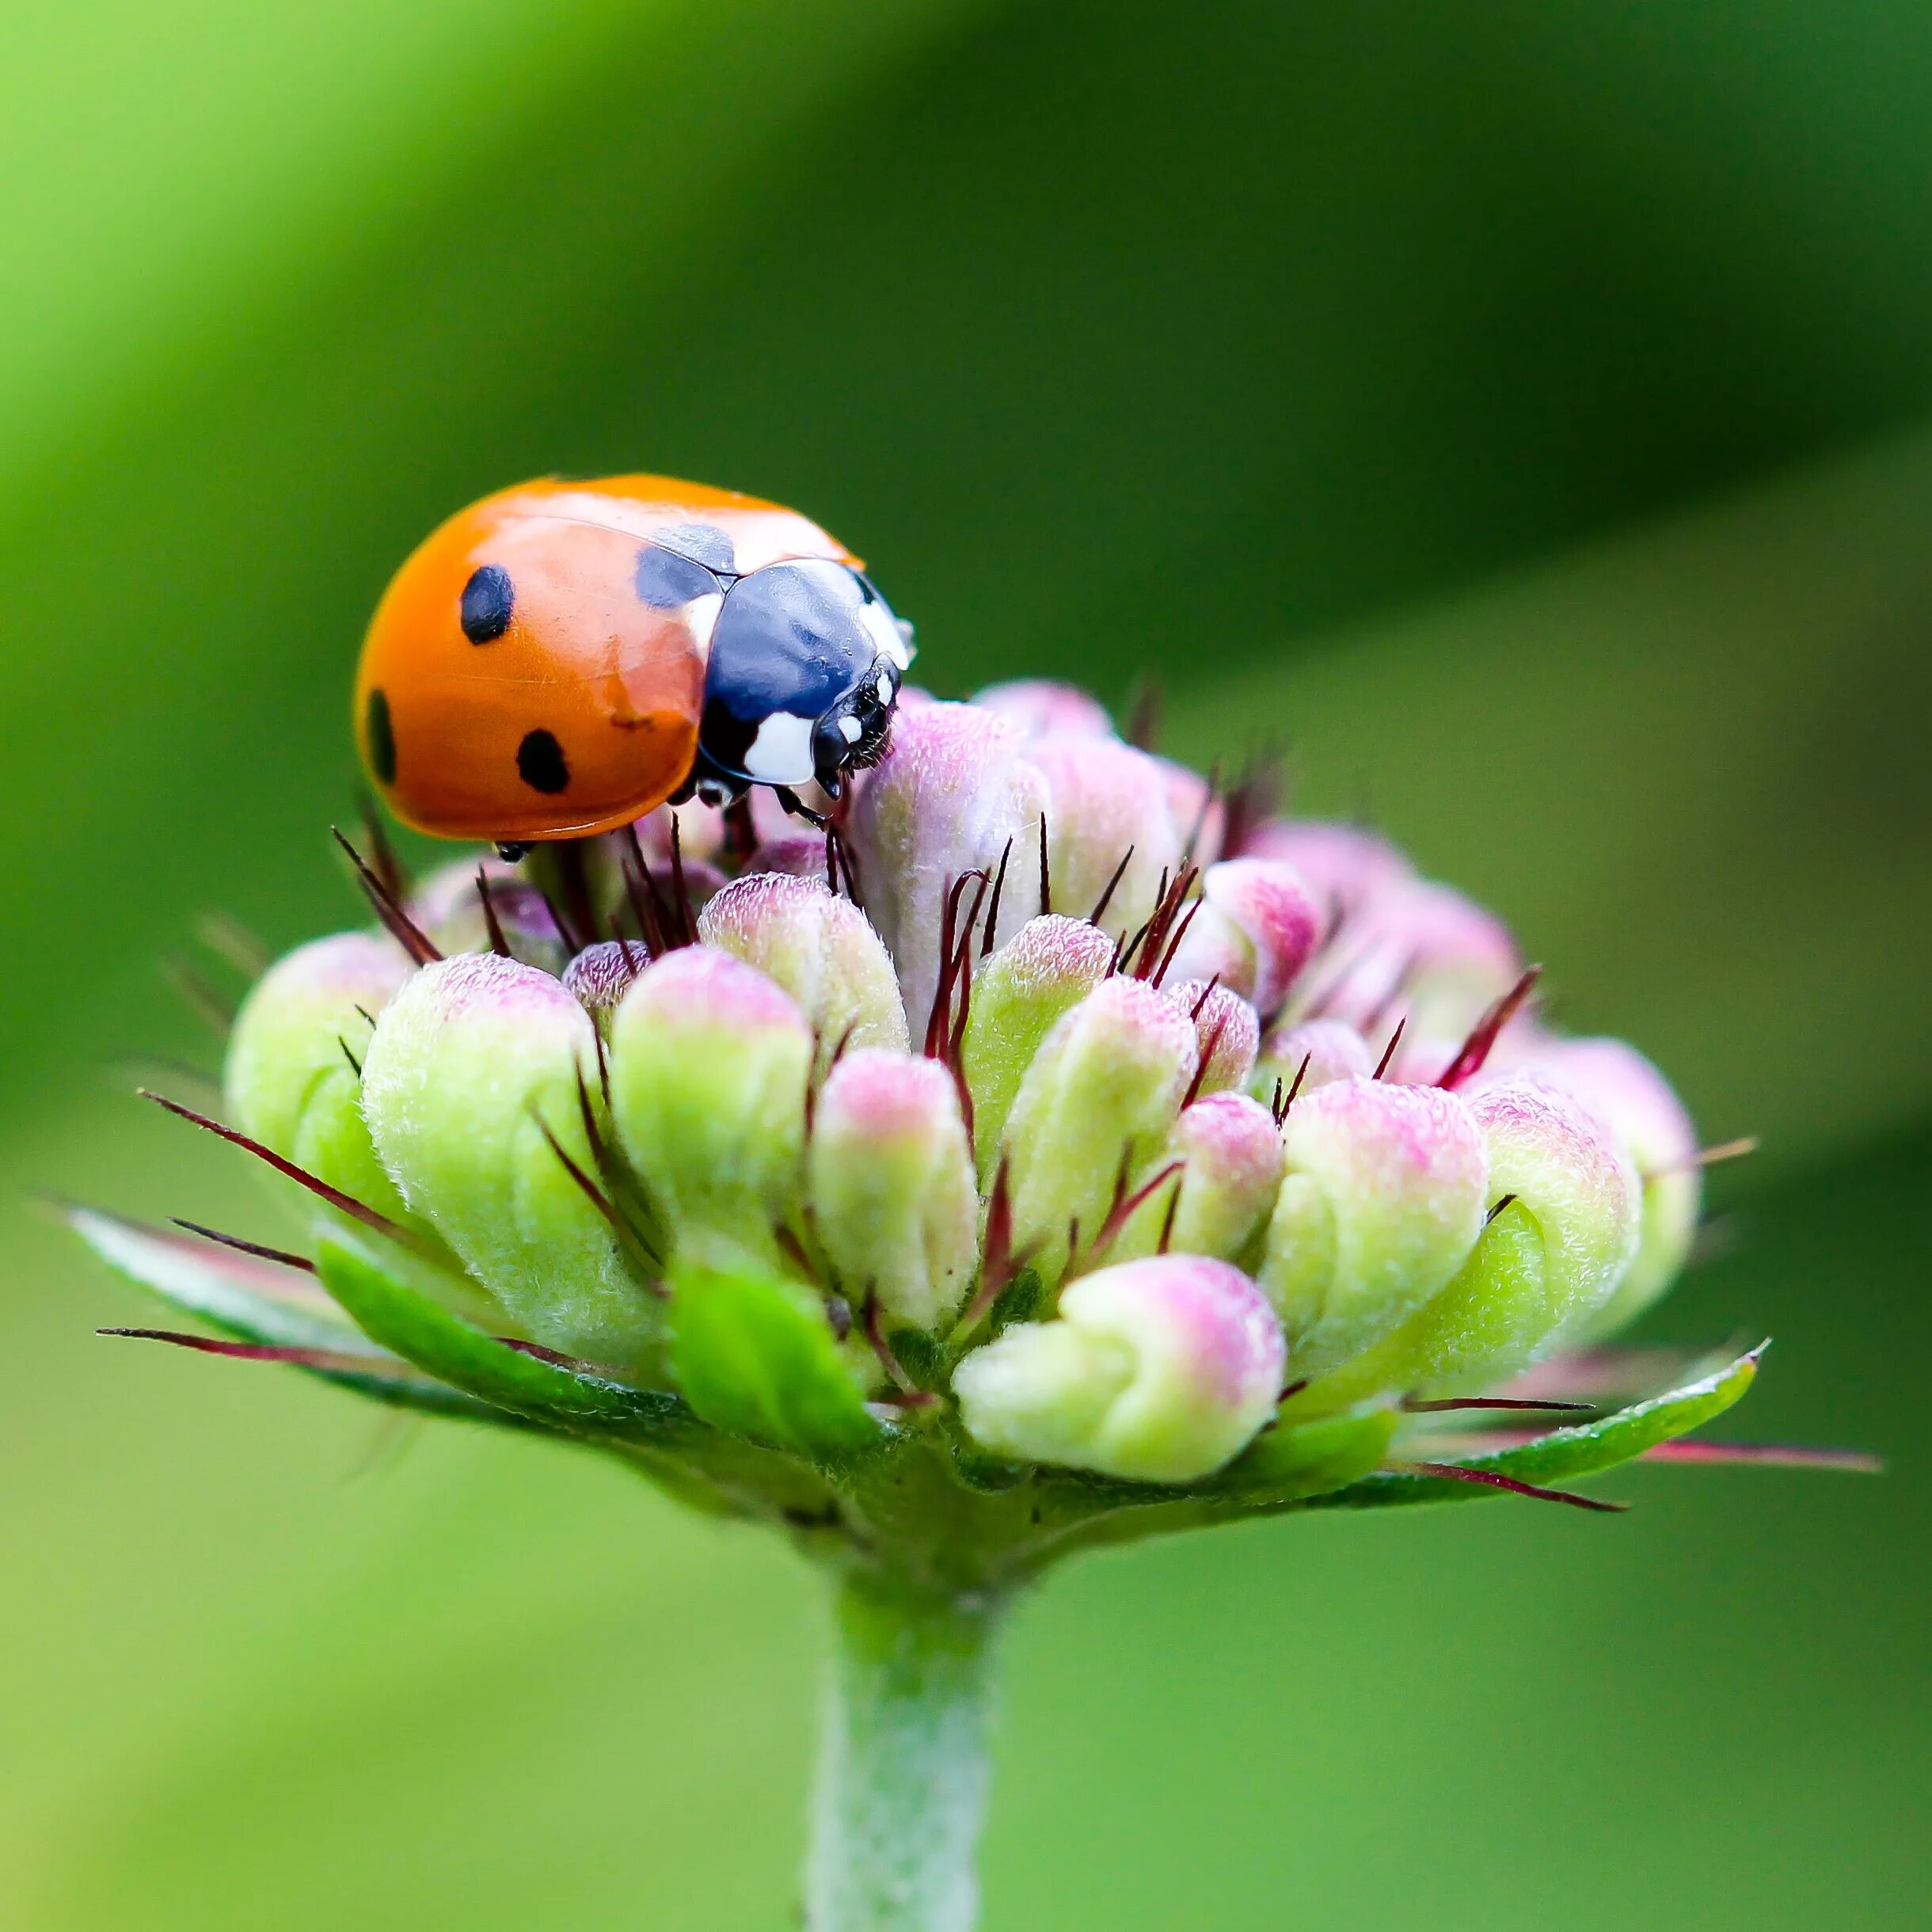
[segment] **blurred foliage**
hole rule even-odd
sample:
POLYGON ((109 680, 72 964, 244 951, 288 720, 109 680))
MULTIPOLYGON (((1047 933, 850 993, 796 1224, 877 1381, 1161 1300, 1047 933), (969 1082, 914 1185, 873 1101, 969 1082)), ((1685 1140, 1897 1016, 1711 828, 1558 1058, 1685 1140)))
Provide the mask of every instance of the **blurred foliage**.
MULTIPOLYGON (((1627 1030, 1678 1075, 1712 1135, 1767 1131, 1759 1170, 1723 1176, 1740 1241, 1654 1318, 1675 1339, 1777 1332, 1751 1428, 1873 1443, 1905 1459, 1885 1484, 1676 1471, 1633 1480, 1640 1514, 1611 1526, 1506 1505, 1398 1524, 1295 1524, 1099 1563, 1059 1583, 1018 1630, 989 1891, 992 1925, 1253 1925, 1376 1919, 1423 1900, 1445 1928, 1687 1911, 1711 1927, 1904 1923, 1925 1789, 1925 1469, 1903 1428, 1925 1332, 1928 934, 1927 630, 1932 628, 1932 17, 1896 0, 1432 5, 993 6, 983 0, 416 1, 407 8, 84 0, 0 21, 0 568, 13 863, 4 911, 10 1172, 128 1207, 272 1227, 226 1162, 111 1098, 98 1069, 139 1046, 210 1058, 154 968, 219 904, 283 944, 354 915, 323 832, 354 808, 344 690, 358 631, 389 569, 441 514, 519 474, 652 466, 797 501, 866 553, 949 692, 1023 668, 1075 675, 1117 697, 1142 667, 1165 675, 1175 747, 1204 757, 1287 735, 1307 804, 1370 815, 1518 922, 1576 1024, 1627 1030), (1587 1760, 1614 1795, 1580 1821, 1550 1780, 1587 1760)), ((238 1366, 146 1358, 84 1331, 138 1306, 44 1230, 8 1215, 6 1486, 0 1640, 0 1919, 26 1927, 784 1923, 808 1703, 805 1585, 776 1552, 682 1521, 591 1460, 447 1431, 399 1451, 345 1402, 238 1366)))

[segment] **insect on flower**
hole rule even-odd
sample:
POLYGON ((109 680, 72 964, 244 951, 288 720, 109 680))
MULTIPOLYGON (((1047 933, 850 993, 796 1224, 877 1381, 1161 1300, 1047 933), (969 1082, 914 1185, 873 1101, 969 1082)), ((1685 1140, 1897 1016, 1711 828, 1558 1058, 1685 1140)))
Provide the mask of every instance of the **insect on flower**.
POLYGON ((601 833, 694 794, 722 806, 757 785, 772 786, 789 811, 816 818, 798 790, 812 784, 835 801, 849 773, 877 762, 911 658, 911 627, 896 618, 852 553, 804 515, 751 496, 661 477, 632 475, 590 482, 539 480, 490 495, 444 523, 405 562, 385 593, 364 644, 354 700, 364 762, 397 816, 421 831, 513 847, 601 833))

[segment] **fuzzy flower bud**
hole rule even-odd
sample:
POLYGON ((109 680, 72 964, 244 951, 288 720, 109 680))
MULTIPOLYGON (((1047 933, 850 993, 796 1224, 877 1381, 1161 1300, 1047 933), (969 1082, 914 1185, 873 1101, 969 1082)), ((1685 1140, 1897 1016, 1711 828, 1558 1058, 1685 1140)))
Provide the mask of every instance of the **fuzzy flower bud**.
POLYGON ((1166 1140, 1192 1076, 1196 1055, 1193 1023, 1172 1002, 1146 983, 1118 977, 1105 981, 1055 1025, 1021 1082, 1005 1131, 1016 1244, 1036 1252, 1043 1280, 1055 1280, 1067 1263, 1071 1222, 1091 1238, 1104 1223, 1123 1174, 1135 1172, 1166 1140))
POLYGON ((952 1078, 937 1062, 869 1048, 850 1052, 831 1070, 819 1095, 808 1158, 808 1189, 820 1238, 850 1300, 859 1305, 872 1293, 889 1314, 922 1329, 930 1330, 957 1312, 977 1261, 979 1206, 970 1148, 952 1078))
POLYGON ((1114 735, 1111 719, 1097 702, 1074 686, 1044 679, 1017 679, 989 685, 974 695, 973 705, 1008 719, 1029 739, 1052 735, 1109 739, 1114 735))
POLYGON ((521 963, 485 954, 458 956, 421 969, 380 1016, 365 1066, 362 1105, 378 1152, 409 1206, 432 1223, 469 1268, 534 1339, 572 1354, 624 1367, 648 1360, 656 1337, 649 1296, 625 1263, 611 1227, 570 1173, 550 1137, 587 1173, 597 1166, 582 1115, 584 1097, 597 1105, 595 1032, 586 1012, 554 979, 521 963))
POLYGON ((963 1071, 975 1103, 975 1129, 982 1181, 989 1181, 996 1165, 1002 1135, 1023 1076, 1055 1023, 1109 976, 1114 948, 1104 933, 1082 920, 1052 915, 1032 920, 977 969, 961 1053, 963 1071))
POLYGON ((1150 756, 1111 737, 1067 736, 1042 738, 1028 746, 1029 755, 1047 782, 1049 869, 1053 909, 1077 916, 1090 915, 1117 876, 1099 923, 1117 939, 1131 935, 1151 914, 1165 877, 1171 879, 1180 864, 1181 835, 1168 808, 1165 782, 1150 756))
POLYGON ((561 973, 570 952, 552 910, 539 892, 520 878, 513 868, 493 858, 480 861, 462 861, 441 869, 423 882, 409 902, 409 916, 444 954, 489 952, 494 948, 492 918, 512 956, 550 974, 561 973))
POLYGON ((1249 1091, 1264 1100, 1272 1099, 1278 1081, 1284 1097, 1291 1092, 1305 1095, 1341 1080, 1370 1076, 1374 1071, 1378 1055, 1359 1031, 1344 1021, 1318 1018, 1270 1032, 1263 1042, 1249 1082, 1249 1091))
POLYGON ((1230 989, 1211 981, 1185 980, 1177 985, 1169 980, 1165 990, 1175 1003, 1188 1014, 1196 1029, 1199 1054, 1205 1062, 1196 1079, 1196 1093, 1202 1096, 1247 1086, 1255 1066, 1261 1030, 1258 1017, 1251 1004, 1230 989))
POLYGON ((1276 861, 1243 858, 1209 866, 1202 877, 1200 910, 1195 914, 1175 954, 1171 971, 1185 979, 1218 978, 1221 984, 1246 997, 1261 1014, 1270 1014, 1280 1006, 1314 948, 1321 921, 1315 901, 1293 868, 1276 861))
POLYGON ((367 1055, 372 1022, 411 976, 412 963, 393 941, 351 932, 312 941, 276 962, 251 991, 238 1017, 226 1061, 224 1086, 227 1110, 240 1129, 340 1190, 391 1218, 403 1218, 407 1212, 375 1153, 360 1107, 359 1064, 367 1055))
POLYGON ((1062 1294, 1057 1320, 1017 1325, 964 1360, 953 1377, 964 1425, 977 1442, 996 1455, 1091 1470, 1122 1478, 1169 1482, 1193 1481, 1223 1466, 1248 1443, 1272 1411, 1281 1384, 1284 1348, 1269 1308, 1246 1276, 1223 1261, 1172 1254, 1106 1268, 1074 1282, 1062 1294))
POLYGON ((1025 755, 1021 733, 1010 721, 972 706, 935 702, 901 709, 885 756, 858 788, 850 827, 869 912, 897 965, 904 1009, 915 1030, 922 1029, 940 979, 945 904, 956 883, 975 870, 995 877, 1005 858, 1008 870, 995 942, 1012 935, 1037 904, 1035 855, 1047 799, 1045 781, 1025 755))
POLYGON ((624 940, 597 942, 573 957, 562 974, 562 983, 591 1016, 601 1033, 607 1037, 610 1020, 631 984, 649 962, 649 951, 638 941, 624 940))
POLYGON ((1698 1141, 1692 1122, 1671 1086, 1645 1056, 1622 1040, 1595 1038, 1551 1041, 1536 1048, 1523 1069, 1564 1088, 1581 1099, 1622 1135, 1635 1162, 1641 1187, 1642 1220, 1637 1253, 1619 1286, 1583 1331, 1586 1340, 1622 1327, 1658 1298, 1682 1271, 1694 1239, 1701 1203, 1702 1173, 1696 1159, 1698 1141))
POLYGON ((1172 1162, 1181 1164, 1177 1181, 1156 1192, 1132 1214, 1108 1258, 1124 1260, 1154 1252, 1165 1234, 1168 1251, 1246 1262, 1276 1201, 1284 1171, 1282 1140, 1269 1110, 1243 1094, 1222 1091, 1183 1108, 1163 1151, 1150 1163, 1157 1170, 1172 1162))
MULTIPOLYGON (((1453 1281, 1384 1341, 1308 1392, 1321 1406, 1354 1400, 1375 1390, 1474 1388, 1520 1371, 1585 1328, 1620 1283, 1636 1250, 1641 1217, 1637 1176, 1621 1141, 1594 1113, 1560 1087, 1519 1075, 1489 1086, 1466 1099, 1488 1158, 1491 1213, 1474 1247, 1453 1281)), ((1425 1094, 1432 1089, 1390 1090, 1425 1094)))
POLYGON ((798 1205, 806 1088, 815 1049, 812 1031, 793 1000, 768 976, 715 947, 694 945, 670 953, 641 973, 618 1009, 610 1029, 610 1101, 620 1144, 681 1242, 694 1241, 707 1259, 774 1261, 774 1225, 787 1220, 798 1205))
POLYGON ((698 916, 700 939, 759 968, 788 992, 818 1036, 818 1064, 821 1072, 842 1044, 904 1051, 908 1044, 906 1018, 892 960, 865 915, 848 899, 834 896, 821 880, 774 872, 747 875, 725 888, 698 916))
POLYGON ((1284 1121, 1282 1138, 1287 1171, 1271 1222, 1258 1280, 1283 1323, 1295 1377, 1317 1377, 1356 1356, 1398 1327, 1447 1284, 1470 1253, 1481 1230, 1489 1177, 1482 1131, 1470 1108, 1456 1096, 1433 1088, 1394 1086, 1366 1078, 1348 1078, 1299 1097, 1284 1121))
POLYGON ((1250 833, 1245 848, 1248 855, 1284 861, 1294 867, 1318 902, 1332 915, 1349 919, 1387 890, 1415 877, 1409 861, 1388 842, 1355 824, 1315 820, 1269 820, 1250 833))

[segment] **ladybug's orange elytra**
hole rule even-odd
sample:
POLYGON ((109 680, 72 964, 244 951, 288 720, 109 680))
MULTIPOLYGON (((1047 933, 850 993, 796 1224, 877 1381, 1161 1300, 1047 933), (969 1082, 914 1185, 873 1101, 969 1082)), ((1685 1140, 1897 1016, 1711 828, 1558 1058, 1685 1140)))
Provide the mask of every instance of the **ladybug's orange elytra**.
POLYGON ((543 479, 495 493, 451 518, 407 560, 385 593, 365 641, 356 685, 356 723, 365 763, 390 808, 403 823, 440 836, 518 844, 592 835, 620 826, 694 787, 718 800, 766 782, 795 806, 794 787, 816 782, 835 797, 843 772, 877 759, 910 656, 905 635, 850 551, 804 516, 751 496, 672 479, 637 474, 584 483, 543 479))

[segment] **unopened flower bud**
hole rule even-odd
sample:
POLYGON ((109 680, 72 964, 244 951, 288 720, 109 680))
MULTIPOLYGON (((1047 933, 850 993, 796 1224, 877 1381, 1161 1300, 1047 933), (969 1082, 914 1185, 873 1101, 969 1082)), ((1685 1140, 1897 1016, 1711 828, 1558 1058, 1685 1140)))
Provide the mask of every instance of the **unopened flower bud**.
POLYGON ((1121 1478, 1162 1482, 1194 1481, 1223 1466, 1249 1442, 1273 1410, 1282 1382, 1283 1349, 1280 1330, 1262 1296, 1236 1268, 1211 1258, 1174 1254, 1107 1267, 1070 1285, 1061 1296, 1057 1320, 1017 1325, 960 1363, 953 1380, 966 1429, 986 1449, 1012 1459, 1084 1468, 1121 1478))
POLYGON ((1287 1172, 1274 1209, 1258 1280, 1283 1323, 1295 1377, 1319 1377, 1388 1337, 1447 1285, 1467 1257, 1481 1230, 1490 1178, 1482 1131, 1472 1109, 1458 1096, 1432 1088, 1396 1086, 1365 1078, 1347 1078, 1302 1094, 1287 1115, 1281 1131, 1287 1172))
POLYGON ((1146 982, 1118 977, 1105 981, 1056 1023, 1021 1082, 1005 1129, 1015 1245, 1033 1252, 1044 1280, 1056 1281, 1068 1260, 1071 1221, 1091 1240, 1102 1226, 1124 1175, 1135 1173, 1168 1137, 1194 1070, 1196 1055, 1193 1025, 1187 1015, 1146 982))
POLYGON ((1147 754, 1112 738, 1067 735, 1040 739, 1028 746, 1029 755, 1047 782, 1050 888, 1055 911, 1088 917, 1107 899, 1098 922, 1116 939, 1131 935, 1152 913, 1164 879, 1171 879, 1181 865, 1181 835, 1168 808, 1166 785, 1154 761, 1147 754))
POLYGON ((974 1127, 982 1181, 990 1183, 1006 1124, 1022 1078, 1055 1024, 1110 974, 1114 946, 1102 932, 1085 921, 1055 915, 1030 920, 1003 946, 976 968, 961 1055, 962 1068, 974 1101, 974 1127))
POLYGON ((1320 926, 1319 910, 1308 889, 1291 867, 1276 861, 1242 858, 1209 866, 1201 878, 1201 908, 1194 915, 1175 954, 1170 972, 1187 979, 1218 978, 1221 984, 1245 996, 1265 1016, 1280 1008, 1314 948, 1320 926))
POLYGON ((408 908, 411 918, 443 954, 489 952, 495 945, 492 920, 512 956, 550 974, 561 972, 570 949, 544 896, 504 862, 491 858, 458 861, 443 868, 423 881, 412 897, 408 908))
POLYGON ((746 875, 768 873, 781 873, 802 879, 827 880, 827 844, 823 836, 789 832, 759 845, 745 864, 746 875))
POLYGON ((787 992, 818 1036, 818 1067, 821 1074, 842 1047, 875 1047, 903 1052, 908 1044, 906 1019, 891 958, 865 915, 848 899, 831 893, 823 881, 766 872, 734 880, 708 905, 698 922, 701 939, 759 968, 787 992))
POLYGON ((1268 1109, 1242 1093, 1222 1091, 1183 1108, 1165 1148, 1150 1164, 1157 1171, 1171 1162, 1181 1164, 1176 1181, 1158 1189, 1134 1211, 1107 1258, 1124 1260, 1154 1252, 1163 1242, 1169 1252, 1246 1262, 1276 1201, 1284 1169, 1282 1140, 1268 1109))
POLYGON ((398 1219, 407 1211, 376 1154, 361 1111, 359 1066, 367 1056, 373 1022, 415 970, 401 949, 386 938, 352 932, 311 941, 274 964, 251 991, 235 1020, 224 1070, 225 1103, 236 1126, 273 1150, 370 1208, 398 1219))
POLYGON ((1268 820, 1249 833, 1244 848, 1246 855, 1285 861, 1294 867, 1333 923, 1337 918, 1348 921, 1386 890, 1415 877, 1408 861, 1388 842, 1360 827, 1344 823, 1314 820, 1268 820))
POLYGON ((819 1238, 850 1301, 859 1305, 871 1294, 891 1315, 928 1331, 958 1311, 977 1261, 979 1204, 970 1148, 952 1078, 937 1061, 865 1048, 849 1053, 831 1070, 819 1095, 808 1156, 808 1188, 819 1238))
POLYGON ((428 1221, 534 1340, 594 1361, 631 1368, 649 1359, 657 1339, 649 1295, 624 1261, 614 1229, 559 1155, 560 1147, 586 1177, 599 1170, 582 1110, 600 1107, 595 1033, 589 1016, 554 978, 515 960, 473 953, 423 968, 381 1014, 365 1064, 363 1105, 378 1151, 410 1208, 428 1221))
POLYGON ((591 1016, 600 1032, 607 1037, 611 1017, 633 982, 649 962, 650 953, 639 941, 618 940, 598 942, 584 949, 570 961, 562 974, 562 983, 591 1016))
POLYGON ((1194 1083, 1197 1097, 1246 1087, 1255 1066, 1261 1030, 1258 1017, 1249 1002, 1232 990, 1211 981, 1186 980, 1177 984, 1169 979, 1164 988, 1171 999, 1190 1016, 1195 1027, 1200 1054, 1204 1062, 1194 1083))
MULTIPOLYGON (((1451 1282, 1386 1340, 1307 1392, 1318 1406, 1340 1405, 1378 1390, 1478 1387, 1521 1371, 1586 1327, 1619 1284, 1636 1249, 1640 1216, 1637 1177, 1619 1137, 1573 1096, 1545 1082, 1517 1075, 1466 1097, 1488 1158, 1491 1211, 1474 1249, 1451 1282)), ((1434 1090, 1409 1087, 1389 1090, 1422 1095, 1434 1090)))
POLYGON ((1249 1090, 1257 1098, 1272 1101, 1279 1082, 1282 1096, 1307 1094, 1341 1080, 1367 1077, 1373 1074, 1378 1055, 1360 1032, 1344 1021, 1318 1019, 1272 1030, 1265 1038, 1249 1082, 1249 1090))
MULTIPOLYGON (((897 964, 904 1010, 915 1031, 922 1031, 939 984, 946 903, 958 882, 976 870, 992 879, 1005 861, 1008 874, 1000 899, 995 943, 1012 935, 1038 906, 1037 851, 1040 824, 1047 807, 1046 782, 1025 755, 1021 732, 1009 721, 969 705, 934 702, 906 709, 903 702, 885 755, 858 789, 851 818, 851 835, 869 913, 897 964)), ((982 921, 993 915, 990 889, 982 905, 982 921)))
POLYGON ((811 1029, 793 1001, 766 974, 712 945, 683 947, 651 964, 626 993, 610 1026, 611 1105, 620 1143, 681 1243, 695 1244, 701 1260, 724 1265, 747 1258, 772 1266, 777 1257, 772 1227, 789 1219, 799 1203, 805 1094, 815 1048, 811 1029))
POLYGON ((1106 738, 1114 736, 1111 719, 1097 702, 1076 686, 1046 679, 1017 679, 990 685, 976 694, 972 702, 976 706, 1007 718, 1029 739, 1052 735, 1106 738))
POLYGON ((1694 1124, 1671 1086, 1645 1057, 1624 1041, 1607 1038, 1552 1040, 1535 1048, 1523 1069, 1573 1092, 1622 1135, 1634 1161, 1641 1189, 1641 1227, 1636 1254, 1618 1288, 1580 1333, 1586 1341, 1621 1328, 1660 1295, 1683 1269, 1695 1236, 1702 1196, 1702 1171, 1696 1158, 1698 1143, 1694 1124))

